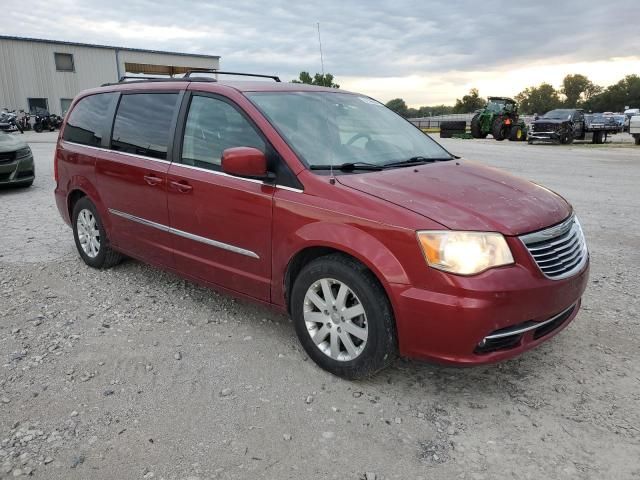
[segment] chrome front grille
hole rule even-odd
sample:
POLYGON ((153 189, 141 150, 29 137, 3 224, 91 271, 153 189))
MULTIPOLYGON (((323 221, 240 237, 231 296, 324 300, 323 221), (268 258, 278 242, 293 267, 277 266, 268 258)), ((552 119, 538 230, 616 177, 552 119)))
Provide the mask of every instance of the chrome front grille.
POLYGON ((573 275, 582 269, 588 260, 588 252, 584 235, 579 222, 573 215, 562 223, 546 229, 521 236, 520 238, 545 276, 555 280, 566 278, 573 275))

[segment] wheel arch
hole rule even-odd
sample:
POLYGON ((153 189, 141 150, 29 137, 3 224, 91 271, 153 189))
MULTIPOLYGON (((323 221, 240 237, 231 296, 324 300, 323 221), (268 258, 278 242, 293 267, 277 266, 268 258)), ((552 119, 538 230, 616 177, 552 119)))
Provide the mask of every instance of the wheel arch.
POLYGON ((96 206, 103 226, 108 233, 111 227, 110 217, 106 208, 102 201, 100 196, 97 190, 91 182, 86 177, 80 176, 75 176, 70 178, 66 188, 67 194, 66 199, 68 212, 70 221, 73 221, 73 209, 78 200, 86 196, 96 206))
POLYGON ((392 283, 411 284, 407 274, 399 261, 386 246, 374 237, 364 231, 344 225, 332 225, 332 231, 344 229, 343 234, 339 236, 347 241, 339 243, 335 241, 322 240, 318 238, 310 238, 288 257, 282 277, 282 285, 285 308, 290 312, 291 291, 296 278, 305 265, 320 257, 336 253, 342 254, 354 259, 366 267, 373 275, 386 293, 393 311, 394 301, 388 284, 392 283))

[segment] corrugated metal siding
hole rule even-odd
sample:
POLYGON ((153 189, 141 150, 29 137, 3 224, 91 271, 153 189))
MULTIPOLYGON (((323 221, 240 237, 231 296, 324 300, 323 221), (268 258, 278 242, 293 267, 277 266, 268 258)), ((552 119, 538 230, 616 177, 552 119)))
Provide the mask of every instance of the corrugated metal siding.
MULTIPOLYGON (((14 40, 0 39, 0 108, 5 107, 11 109, 28 109, 28 98, 47 98, 50 111, 61 115, 60 99, 75 97, 80 91, 98 86, 104 83, 117 81, 118 77, 116 57, 116 50, 78 46, 14 40), (56 72, 54 52, 73 54, 75 72, 56 72)), ((219 63, 216 59, 120 50, 118 55, 121 66, 121 74, 125 73, 124 62, 164 65, 187 66, 202 68, 218 68, 219 63)))
POLYGON ((162 65, 184 67, 215 69, 219 68, 219 62, 217 59, 209 58, 189 57, 166 54, 161 54, 120 50, 118 56, 120 63, 120 71, 125 75, 125 63, 131 63, 157 65, 162 65))

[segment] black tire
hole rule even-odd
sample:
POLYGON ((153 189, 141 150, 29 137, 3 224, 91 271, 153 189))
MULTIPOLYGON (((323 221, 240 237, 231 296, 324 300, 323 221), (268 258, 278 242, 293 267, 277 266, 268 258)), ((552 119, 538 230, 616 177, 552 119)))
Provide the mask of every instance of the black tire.
POLYGON ((601 144, 603 143, 604 135, 602 131, 597 131, 593 133, 592 143, 595 144, 601 144))
POLYGON ((508 130, 504 125, 504 120, 502 116, 497 116, 494 120, 492 127, 492 134, 495 140, 499 141, 503 141, 507 137, 510 132, 508 130))
POLYGON ((480 122, 480 115, 479 113, 475 115, 474 116, 471 121, 471 135, 475 138, 481 139, 482 138, 486 138, 487 134, 488 133, 483 133, 482 130, 480 122))
POLYGON ((572 144, 574 140, 574 136, 572 131, 568 131, 564 130, 560 135, 560 143, 566 145, 572 144))
MULTIPOLYGON (((342 254, 332 254, 315 259, 304 267, 295 280, 291 296, 291 314, 297 335, 304 349, 317 365, 336 376, 348 379, 359 379, 369 377, 391 364, 397 355, 397 345, 395 323, 393 313, 385 291, 372 273, 363 264, 352 258, 342 254), (308 290, 321 279, 331 279, 344 284, 351 290, 364 309, 368 331, 365 345, 360 353, 352 360, 337 360, 324 353, 314 342, 306 325, 304 316, 305 298, 308 290)), ((341 323, 331 326, 338 331, 341 323)))
POLYGON ((35 132, 40 133, 43 131, 43 127, 41 123, 36 123, 34 126, 34 128, 35 132))
POLYGON ((72 214, 72 226, 75 243, 78 251, 83 261, 88 265, 94 268, 101 269, 109 268, 119 263, 123 259, 122 255, 111 248, 105 231, 95 205, 90 201, 88 197, 83 197, 78 200, 74 206, 72 214), (83 249, 79 240, 78 227, 78 215, 84 210, 88 210, 94 216, 99 233, 99 248, 97 254, 93 257, 89 256, 83 249))
POLYGON ((640 135, 634 135, 634 142, 636 146, 640 145, 640 135))
POLYGON ((441 130, 440 133, 440 138, 452 138, 453 134, 453 132, 448 130, 441 130))
POLYGON ((518 125, 515 125, 511 128, 509 136, 509 141, 525 141, 526 139, 526 134, 522 127, 518 125))
POLYGON ((440 131, 450 131, 453 133, 466 133, 466 121, 443 121, 440 125, 440 131))

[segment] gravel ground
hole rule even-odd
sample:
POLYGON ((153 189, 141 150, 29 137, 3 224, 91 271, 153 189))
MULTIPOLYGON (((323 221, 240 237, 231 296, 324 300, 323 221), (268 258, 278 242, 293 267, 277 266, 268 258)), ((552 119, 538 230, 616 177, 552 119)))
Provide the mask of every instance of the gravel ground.
POLYGON ((640 193, 640 148, 579 145, 565 147, 463 140, 443 141, 452 152, 508 170, 559 191, 577 208, 592 252, 592 280, 576 322, 551 341, 517 359, 493 366, 459 369, 402 360, 373 379, 362 382, 345 382, 318 369, 301 351, 289 320, 264 308, 239 302, 131 260, 109 271, 95 271, 84 265, 74 250, 71 232, 59 217, 52 196, 53 134, 27 134, 36 157, 38 177, 32 189, 0 191, 0 478, 28 475, 42 479, 248 479, 252 478, 421 479, 640 479, 640 352, 639 348, 640 193))

